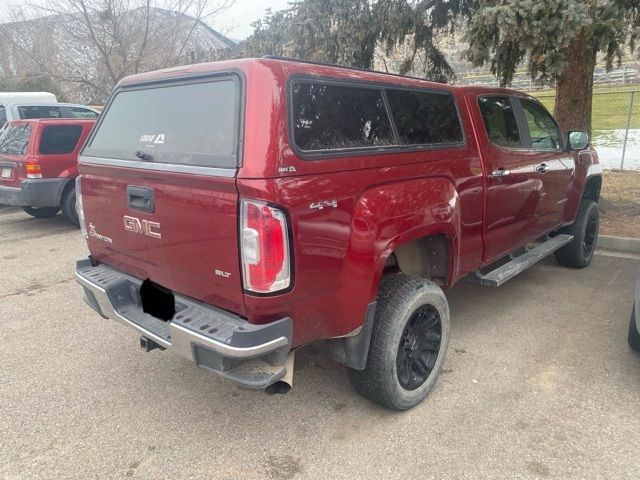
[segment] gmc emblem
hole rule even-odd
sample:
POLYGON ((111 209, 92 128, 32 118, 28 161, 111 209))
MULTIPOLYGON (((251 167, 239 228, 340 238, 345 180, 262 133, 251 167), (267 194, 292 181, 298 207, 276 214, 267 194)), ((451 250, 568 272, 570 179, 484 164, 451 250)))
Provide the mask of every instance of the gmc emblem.
POLYGON ((160 223, 143 219, 142 220, 138 218, 125 215, 123 218, 124 229, 131 232, 144 235, 149 236, 153 238, 161 239, 160 227, 160 223))

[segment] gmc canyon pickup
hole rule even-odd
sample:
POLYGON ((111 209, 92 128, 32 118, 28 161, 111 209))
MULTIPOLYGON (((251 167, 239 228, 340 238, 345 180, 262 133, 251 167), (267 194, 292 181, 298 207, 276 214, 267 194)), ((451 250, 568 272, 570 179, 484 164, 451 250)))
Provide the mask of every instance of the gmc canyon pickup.
POLYGON ((443 85, 413 78, 278 58, 261 58, 201 64, 129 76, 119 83, 81 153, 76 191, 81 225, 91 254, 77 263, 76 276, 84 291, 84 301, 98 313, 136 330, 144 350, 171 349, 202 367, 244 385, 284 393, 290 386, 296 347, 322 340, 332 358, 345 365, 357 392, 390 409, 407 410, 426 398, 442 368, 450 334, 450 316, 445 291, 464 278, 495 287, 552 252, 564 266, 582 268, 591 262, 598 232, 601 167, 585 132, 562 133, 552 116, 532 97, 512 90, 443 85))

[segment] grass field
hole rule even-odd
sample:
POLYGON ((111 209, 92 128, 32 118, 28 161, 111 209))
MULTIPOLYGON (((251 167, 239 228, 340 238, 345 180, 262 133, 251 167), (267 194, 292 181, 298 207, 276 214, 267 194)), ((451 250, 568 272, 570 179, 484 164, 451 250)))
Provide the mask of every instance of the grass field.
MULTIPOLYGON (((592 128, 595 130, 607 130, 622 129, 626 128, 627 120, 632 93, 630 92, 635 92, 631 119, 630 128, 640 128, 640 85, 631 85, 627 86, 623 86, 595 87, 593 97, 593 113, 592 128)), ((529 93, 538 98, 552 113, 554 108, 555 96, 554 90, 542 90, 529 93)))

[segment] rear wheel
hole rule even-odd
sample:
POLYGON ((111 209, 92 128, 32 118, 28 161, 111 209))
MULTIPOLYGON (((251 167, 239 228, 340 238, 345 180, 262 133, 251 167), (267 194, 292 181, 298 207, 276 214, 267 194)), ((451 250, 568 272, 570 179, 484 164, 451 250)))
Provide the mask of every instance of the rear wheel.
POLYGON ((628 342, 630 347, 635 350, 640 351, 640 333, 637 328, 636 318, 635 313, 635 304, 631 315, 628 334, 628 342))
POLYGON ((414 278, 404 274, 394 274, 384 279, 378 295, 378 302, 366 367, 362 371, 349 369, 349 376, 357 392, 366 398, 387 408, 398 410, 408 410, 424 400, 433 387, 443 364, 449 339, 449 310, 446 298, 440 288, 430 281, 414 278))
POLYGON ((28 214, 36 218, 49 218, 55 216, 61 208, 55 207, 22 207, 23 211, 28 214))
POLYGON ((79 220, 77 211, 76 206, 76 199, 75 188, 72 186, 67 189, 63 195, 61 204, 62 212, 65 217, 69 222, 79 228, 79 220))
POLYGON ((581 204, 577 215, 575 221, 572 225, 562 228, 558 233, 573 235, 573 240, 555 252, 555 257, 559 264, 574 268, 583 268, 587 266, 591 263, 595 249, 599 230, 599 214, 598 205, 591 200, 584 199, 581 204))

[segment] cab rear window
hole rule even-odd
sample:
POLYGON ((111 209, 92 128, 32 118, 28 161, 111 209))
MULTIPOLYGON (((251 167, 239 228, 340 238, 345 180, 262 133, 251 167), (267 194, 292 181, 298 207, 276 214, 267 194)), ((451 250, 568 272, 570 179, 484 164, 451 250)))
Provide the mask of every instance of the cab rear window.
POLYGON ((5 154, 22 155, 27 153, 27 149, 31 132, 31 126, 27 124, 6 124, 0 131, 0 154, 5 154))
POLYGON ((101 120, 95 133, 83 151, 85 156, 124 160, 145 161, 172 164, 231 168, 237 166, 239 119, 239 85, 234 76, 215 80, 196 83, 169 84, 121 91, 116 93, 101 120))

